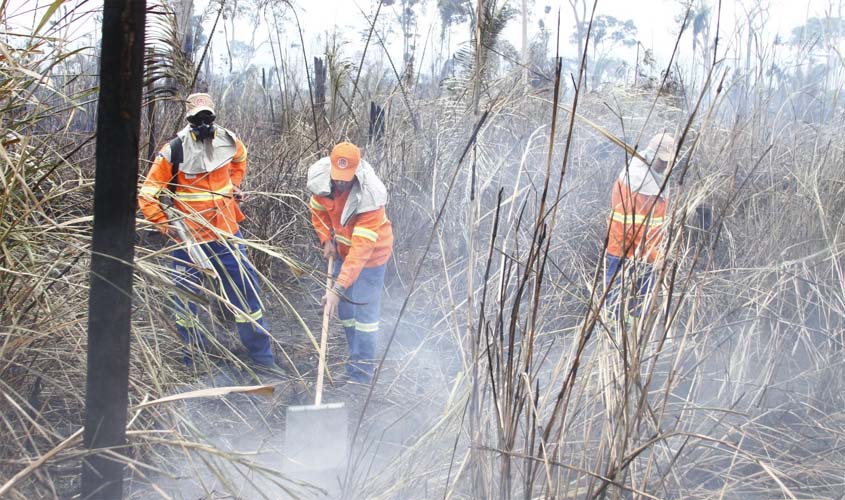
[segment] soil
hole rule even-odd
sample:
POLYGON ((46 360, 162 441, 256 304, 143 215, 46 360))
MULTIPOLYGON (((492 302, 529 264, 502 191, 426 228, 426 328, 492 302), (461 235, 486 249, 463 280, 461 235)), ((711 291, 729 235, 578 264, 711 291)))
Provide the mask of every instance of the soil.
MULTIPOLYGON (((348 498, 353 490, 397 455, 441 408, 446 395, 431 387, 439 387, 458 369, 448 351, 433 354, 431 322, 423 318, 403 319, 371 394, 370 387, 345 381, 346 340, 336 320, 331 330, 328 361, 331 377, 326 383, 324 403, 345 403, 352 463, 341 469, 286 473, 285 417, 288 406, 312 404, 318 355, 295 320, 278 304, 266 318, 284 352, 277 351, 277 363, 286 373, 261 380, 276 386, 272 397, 232 394, 220 398, 187 400, 172 406, 175 424, 183 434, 204 447, 169 447, 161 452, 161 462, 153 464, 159 472, 133 475, 128 483, 126 498, 145 499, 169 497, 178 499, 267 498, 348 498)), ((202 377, 185 390, 256 383, 250 375, 232 366, 222 365, 217 370, 202 377)), ((397 318, 401 299, 385 294, 379 352, 383 353, 397 318)), ((315 298, 316 293, 296 298, 296 307, 315 335, 319 335, 321 309, 315 298)))

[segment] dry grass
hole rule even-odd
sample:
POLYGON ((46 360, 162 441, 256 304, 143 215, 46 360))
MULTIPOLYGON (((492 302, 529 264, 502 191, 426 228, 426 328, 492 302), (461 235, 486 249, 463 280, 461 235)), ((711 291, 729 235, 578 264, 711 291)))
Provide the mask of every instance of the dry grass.
MULTIPOLYGON (((611 88, 578 97, 562 91, 554 127, 552 89, 520 90, 509 75, 489 82, 479 104, 486 119, 472 114, 470 90, 457 83, 436 93, 387 92, 365 69, 358 88, 363 96, 387 107, 385 136, 365 149, 392 192, 388 210, 398 236, 386 296, 388 351, 380 380, 360 420, 343 494, 358 498, 837 498, 843 488, 845 423, 843 225, 845 185, 840 174, 845 147, 839 128, 842 106, 832 98, 827 119, 811 123, 771 110, 788 109, 788 88, 759 101, 745 119, 735 119, 727 93, 711 87, 701 109, 645 89, 611 88), (673 199, 670 255, 648 313, 631 329, 610 323, 600 314, 604 294, 602 256, 610 183, 624 162, 625 152, 592 123, 632 146, 664 126, 678 127, 686 152, 668 188, 673 199), (712 226, 702 229, 695 216, 697 207, 712 208, 712 226), (570 108, 583 117, 570 126, 570 108)), ((0 332, 0 488, 18 474, 6 493, 11 499, 72 495, 83 450, 78 438, 83 402, 90 199, 92 194, 91 77, 67 78, 72 64, 83 75, 96 73, 90 50, 70 55, 48 37, 0 41, 0 104, 2 191, 0 198, 0 332)), ((212 79, 209 91, 220 98, 221 123, 237 131, 251 149, 249 220, 243 232, 263 277, 266 300, 274 314, 279 360, 291 373, 272 402, 230 399, 231 426, 263 426, 277 433, 287 396, 314 375, 307 331, 320 278, 303 195, 305 167, 318 156, 306 89, 296 99, 248 72, 228 80, 212 79), (264 95, 277 100, 272 113, 265 102, 264 95)), ((223 491, 237 492, 239 481, 267 481, 291 495, 316 495, 251 457, 221 446, 197 420, 202 412, 181 403, 142 409, 137 405, 192 388, 221 361, 245 368, 218 314, 213 287, 201 294, 210 335, 219 340, 214 355, 185 370, 175 333, 168 328, 170 283, 166 247, 142 224, 137 252, 136 309, 133 325, 129 466, 133 479, 165 497, 173 494, 161 482, 176 473, 164 465, 188 462, 223 491)), ((343 136, 365 144, 367 124, 340 106, 320 126, 322 147, 343 136)), ((153 142, 161 145, 172 131, 174 109, 157 107, 153 142)), ((338 70, 334 92, 351 93, 352 75, 338 70)), ((41 35, 60 38, 60 23, 41 35)))

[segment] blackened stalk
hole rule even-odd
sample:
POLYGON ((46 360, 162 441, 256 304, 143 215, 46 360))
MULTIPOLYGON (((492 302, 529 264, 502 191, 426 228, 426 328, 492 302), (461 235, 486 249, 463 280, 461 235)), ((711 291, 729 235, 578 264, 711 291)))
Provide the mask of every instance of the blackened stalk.
POLYGON ((146 1, 106 0, 103 11, 100 86, 97 115, 96 161, 93 231, 89 301, 86 406, 84 445, 92 452, 83 462, 81 482, 81 498, 111 499, 121 498, 124 466, 118 455, 126 444, 125 432, 128 398, 129 353, 137 180, 142 91, 146 1))

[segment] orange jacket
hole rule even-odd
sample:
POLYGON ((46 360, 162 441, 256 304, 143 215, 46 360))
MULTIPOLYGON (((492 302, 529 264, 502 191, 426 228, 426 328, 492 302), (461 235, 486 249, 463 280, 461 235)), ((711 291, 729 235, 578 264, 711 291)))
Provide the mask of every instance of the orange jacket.
MULTIPOLYGON (((213 171, 195 175, 187 175, 180 169, 174 182, 175 188, 172 198, 176 209, 186 214, 185 220, 196 241, 210 241, 218 239, 217 231, 234 235, 239 229, 238 223, 245 218, 233 196, 234 187, 240 187, 246 173, 247 161, 246 148, 239 139, 234 138, 236 148, 232 158, 213 171)), ((165 224, 169 220, 158 201, 162 191, 172 189, 167 185, 171 182, 172 172, 170 145, 168 142, 159 152, 140 190, 138 199, 140 207, 146 219, 157 224, 165 224)), ((183 140, 194 140, 189 133, 183 140)))
POLYGON ((612 211, 609 218, 610 227, 607 253, 612 256, 633 258, 653 263, 660 254, 663 234, 662 226, 666 218, 668 204, 668 200, 665 196, 655 195, 645 195, 632 190, 625 178, 618 178, 612 188, 611 199, 612 211))
POLYGON ((336 282, 346 289, 355 282, 364 267, 375 267, 385 264, 392 255, 393 235, 391 222, 387 218, 385 209, 382 205, 378 209, 353 215, 345 226, 341 225, 341 216, 350 192, 328 197, 312 195, 310 199, 310 207, 312 222, 322 245, 333 237, 337 248, 344 262, 336 282))

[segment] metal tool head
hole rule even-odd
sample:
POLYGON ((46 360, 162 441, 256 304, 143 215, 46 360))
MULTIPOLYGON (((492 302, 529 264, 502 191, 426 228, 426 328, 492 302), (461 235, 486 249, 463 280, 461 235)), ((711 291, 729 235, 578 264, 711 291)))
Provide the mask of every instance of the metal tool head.
POLYGON ((346 464, 348 448, 348 411, 343 403, 326 404, 288 407, 286 417, 283 470, 287 472, 303 472, 321 470, 342 469, 346 464))

